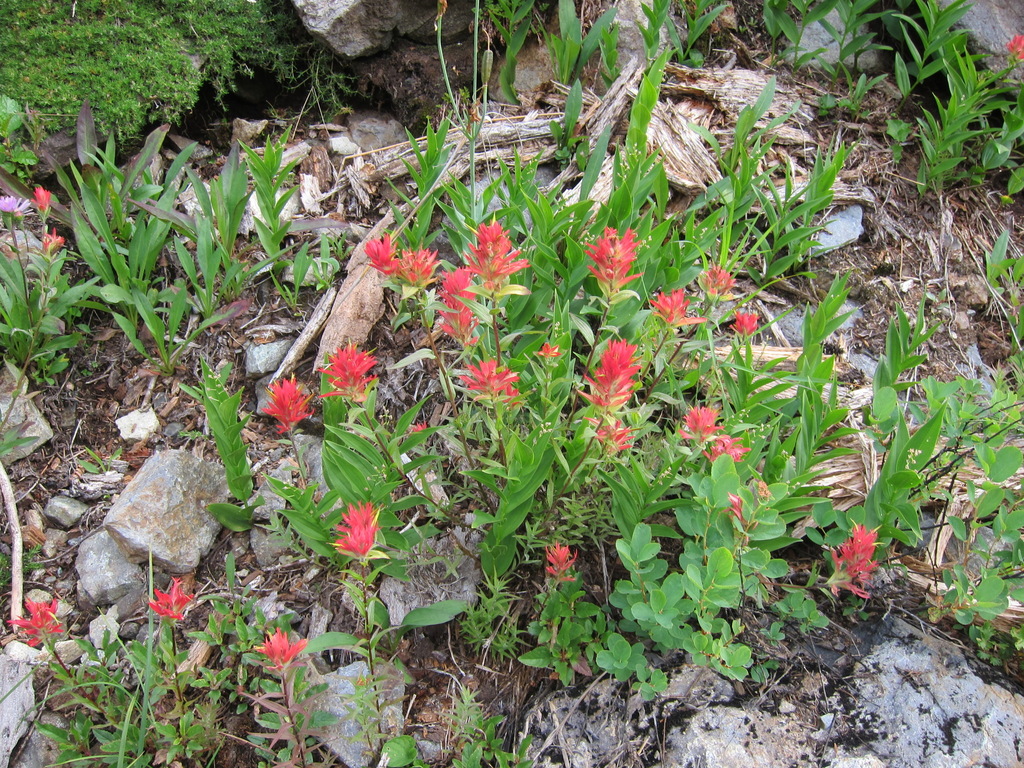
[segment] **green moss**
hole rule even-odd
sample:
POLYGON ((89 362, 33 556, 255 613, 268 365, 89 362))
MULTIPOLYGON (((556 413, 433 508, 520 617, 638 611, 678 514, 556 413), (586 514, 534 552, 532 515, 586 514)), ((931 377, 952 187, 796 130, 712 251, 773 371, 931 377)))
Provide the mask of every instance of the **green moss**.
POLYGON ((32 107, 47 130, 72 126, 83 100, 89 99, 101 128, 114 130, 121 138, 135 134, 148 123, 175 120, 194 105, 203 82, 209 79, 221 96, 230 91, 237 74, 249 74, 255 66, 293 80, 311 44, 282 0, 78 0, 75 4, 62 0, 1 0, 0 5, 0 49, 6 53, 0 61, 0 92, 32 107))

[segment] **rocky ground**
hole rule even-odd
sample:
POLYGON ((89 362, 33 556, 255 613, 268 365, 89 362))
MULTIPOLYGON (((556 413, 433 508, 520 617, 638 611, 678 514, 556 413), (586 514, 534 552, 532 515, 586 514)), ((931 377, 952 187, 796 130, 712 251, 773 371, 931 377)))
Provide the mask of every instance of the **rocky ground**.
MULTIPOLYGON (((831 766, 835 768, 1014 766, 1024 763, 1024 693, 1017 676, 982 663, 952 626, 924 622, 929 597, 891 572, 859 618, 834 615, 828 630, 792 631, 780 645, 758 650, 779 662, 770 680, 735 682, 676 657, 653 660, 669 672, 670 688, 650 703, 630 694, 629 687, 601 675, 566 689, 517 664, 471 652, 451 626, 415 634, 398 651, 412 675, 404 684, 405 710, 393 713, 428 761, 446 762, 450 716, 459 687, 475 689, 489 712, 505 717, 502 734, 509 745, 532 739, 527 755, 538 766, 831 766)), ((180 377, 155 377, 113 328, 94 327, 89 343, 77 352, 69 376, 37 392, 26 420, 39 425, 41 443, 35 451, 8 463, 26 549, 33 549, 24 594, 34 600, 57 598, 72 636, 100 636, 105 626, 126 639, 139 635, 146 609, 149 551, 161 585, 169 574, 184 575, 185 590, 203 595, 225 592, 225 555, 233 553, 239 579, 269 617, 293 611, 300 636, 355 629, 339 587, 315 560, 302 557, 279 532, 267 527, 274 498, 256 516, 261 525, 246 533, 224 531, 203 511, 206 503, 226 499, 226 486, 200 408, 180 388, 196 381, 200 355, 235 365, 229 389, 244 388, 244 410, 257 412, 269 377, 286 369, 311 377, 318 351, 304 332, 317 306, 335 311, 324 333, 368 337, 382 356, 400 356, 408 342, 376 322, 378 307, 339 320, 336 303, 309 292, 304 315, 294 316, 265 288, 255 288, 239 313, 193 350, 180 377)), ((993 377, 1009 352, 1003 311, 991 298, 978 256, 1008 226, 1019 244, 1024 230, 1022 201, 1001 202, 991 187, 921 197, 914 188, 914 157, 895 165, 884 132, 895 98, 882 88, 857 119, 812 119, 801 126, 819 147, 839 139, 854 146, 843 180, 854 192, 836 205, 822 251, 809 266, 818 276, 783 280, 759 296, 761 316, 774 317, 819 297, 835 274, 850 273, 854 319, 838 336, 851 388, 869 382, 896 306, 915 312, 922 299, 940 328, 928 345, 923 375, 993 377)), ((394 158, 374 151, 405 142, 404 128, 389 114, 358 112, 335 121, 302 120, 292 149, 302 157, 298 217, 330 219, 356 243, 385 217, 388 186, 372 172, 394 158)), ((44 739, 21 714, 33 711, 32 691, 20 682, 38 654, 8 633, 0 660, 0 696, 11 689, 0 714, 0 764, 29 768, 53 764, 44 739)), ((723 48, 708 65, 773 73, 802 103, 813 104, 826 86, 813 74, 793 74, 770 58, 756 31, 756 4, 738 3, 735 27, 722 32, 723 48)), ((480 573, 448 547, 449 569, 425 566, 409 587, 391 583, 385 591, 392 617, 420 603, 474 591, 480 573)), ((322 706, 343 716, 342 728, 329 739, 335 757, 353 768, 364 763, 346 740, 344 695, 360 672, 356 660, 327 654, 316 665, 331 689, 322 706)), ((290 476, 295 464, 266 419, 255 417, 245 433, 257 472, 290 476)), ((495 107, 528 119, 530 108, 559 103, 541 72, 523 110, 495 107)), ((790 347, 801 343, 797 313, 772 327, 773 343, 790 347)), ((234 135, 257 145, 275 127, 274 123, 236 121, 234 135)), ((253 765, 250 751, 225 749, 217 764, 253 765)), ((185 631, 203 626, 205 615, 200 608, 186 616, 185 631)), ((309 434, 304 445, 316 475, 317 436, 309 434)), ((756 627, 767 619, 753 606, 743 622, 756 627)), ((7 548, 15 539, 8 528, 1 539, 7 548)), ((215 147, 207 172, 219 166, 215 147)))

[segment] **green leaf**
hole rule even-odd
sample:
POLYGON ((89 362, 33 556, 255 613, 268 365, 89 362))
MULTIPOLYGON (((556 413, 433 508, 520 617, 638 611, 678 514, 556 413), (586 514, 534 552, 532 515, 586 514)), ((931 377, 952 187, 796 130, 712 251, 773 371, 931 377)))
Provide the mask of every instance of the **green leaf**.
POLYGON ((353 635, 347 633, 337 632, 328 632, 308 640, 306 647, 307 653, 319 653, 328 650, 340 649, 349 650, 361 643, 360 639, 353 635))
POLYGON ((417 608, 409 612, 401 622, 401 626, 408 628, 433 626, 446 623, 467 609, 467 602, 460 600, 444 600, 429 606, 417 608))
POLYGON ((222 525, 232 531, 241 532, 251 529, 253 525, 253 509, 248 506, 241 506, 229 503, 214 503, 207 506, 207 511, 222 525))
POLYGON ((417 755, 416 743, 413 737, 409 735, 403 735, 391 739, 382 746, 382 763, 392 768, 401 768, 410 764, 416 759, 417 755))

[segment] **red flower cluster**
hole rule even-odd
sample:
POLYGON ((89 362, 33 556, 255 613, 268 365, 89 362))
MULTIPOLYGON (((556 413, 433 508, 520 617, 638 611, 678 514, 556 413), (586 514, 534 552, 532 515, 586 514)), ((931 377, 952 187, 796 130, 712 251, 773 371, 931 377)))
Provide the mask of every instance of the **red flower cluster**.
POLYGON ((350 504, 337 528, 340 537, 335 541, 334 546, 341 554, 360 559, 367 559, 381 554, 373 550, 380 527, 377 522, 378 514, 371 503, 350 504))
POLYGON ((742 526, 746 527, 746 521, 743 514, 743 501, 741 497, 735 494, 729 493, 728 496, 730 503, 730 510, 736 519, 740 522, 742 526))
POLYGON ((615 230, 608 227, 596 243, 587 246, 587 251, 594 264, 587 267, 597 279, 601 292, 610 299, 622 291, 626 284, 640 277, 639 274, 627 274, 636 258, 637 241, 635 232, 628 228, 622 236, 615 230))
POLYGON ((305 394, 301 385, 297 384, 294 375, 289 379, 283 379, 270 385, 268 389, 270 400, 269 404, 263 409, 263 413, 278 420, 279 424, 278 429, 279 435, 287 432, 304 419, 312 416, 312 412, 307 408, 312 396, 305 394))
POLYGON ((353 343, 346 347, 337 349, 334 354, 328 358, 328 367, 318 370, 327 376, 329 384, 336 390, 326 393, 322 396, 342 396, 358 403, 365 402, 369 385, 378 377, 367 377, 366 374, 376 365, 376 360, 372 355, 358 350, 353 343))
POLYGON ((53 197, 49 191, 41 187, 36 187, 33 195, 33 199, 40 215, 45 218, 47 216, 52 205, 53 197))
POLYGON ((1007 49, 1013 58, 1019 62, 1024 60, 1024 35, 1015 35, 1007 45, 1007 49))
POLYGON ((640 365, 636 358, 637 347, 622 340, 614 340, 609 343, 600 360, 593 379, 585 375, 586 380, 590 385, 591 393, 580 393, 583 397, 589 401, 605 416, 609 416, 628 402, 637 384, 633 377, 640 371, 640 365))
POLYGON ((609 453, 619 452, 633 446, 633 435, 635 430, 622 424, 621 420, 616 419, 610 424, 605 424, 599 419, 589 417, 585 419, 596 427, 596 439, 605 449, 609 453))
POLYGON ((708 459, 713 461, 722 455, 728 455, 732 457, 734 461, 740 461, 743 456, 751 450, 743 445, 739 439, 724 434, 715 437, 709 451, 703 452, 708 459))
POLYGON ((874 560, 874 552, 877 539, 877 532, 857 523, 852 529, 850 538, 840 546, 838 553, 834 551, 830 552, 836 570, 827 582, 834 594, 838 594, 839 588, 844 588, 863 598, 869 598, 869 593, 863 588, 873 571, 879 566, 874 560))
POLYGON ((470 273, 477 275, 483 280, 483 287, 486 292, 493 294, 501 290, 510 276, 529 266, 528 260, 515 258, 520 254, 519 250, 512 250, 512 244, 506 231, 495 220, 490 224, 481 224, 477 230, 477 244, 470 247, 470 254, 466 256, 467 268, 470 273))
POLYGON ((56 234, 56 230, 53 230, 49 233, 44 234, 42 241, 43 250, 46 255, 51 256, 61 248, 62 248, 65 243, 65 239, 56 234))
POLYGON ((759 316, 755 313, 744 313, 736 312, 734 318, 733 329, 736 334, 743 336, 751 336, 757 331, 759 316))
POLYGON ((411 287, 424 288, 432 284, 438 263, 436 251, 422 249, 414 251, 402 250, 400 258, 396 258, 396 250, 389 234, 379 239, 367 242, 365 249, 368 258, 372 266, 384 275, 395 278, 398 282, 411 287))
POLYGON ((182 620, 184 607, 193 599, 193 595, 183 593, 180 587, 180 579, 173 578, 170 592, 166 593, 154 588, 155 600, 149 602, 150 608, 159 615, 174 620, 182 620))
POLYGON ((698 285, 710 296, 717 297, 728 298, 730 290, 735 286, 735 280, 725 269, 719 266, 713 266, 698 276, 698 285))
POLYGON ((42 602, 25 601, 25 606, 29 614, 29 618, 11 620, 10 625, 23 629, 29 637, 28 644, 34 647, 40 645, 46 637, 63 632, 63 627, 55 615, 58 608, 58 601, 55 599, 48 603, 42 602))
POLYGON ((513 386, 519 379, 518 375, 499 365, 493 360, 485 360, 476 366, 472 364, 467 366, 469 374, 460 376, 467 389, 480 393, 474 396, 474 400, 480 401, 485 400, 495 403, 502 402, 512 406, 520 395, 519 391, 513 386))
POLYGON ((675 328, 707 322, 705 317, 687 317, 686 312, 691 301, 685 297, 683 289, 677 289, 668 294, 660 294, 654 298, 650 302, 656 316, 669 326, 675 328))
POLYGON ((537 353, 537 356, 545 358, 552 359, 559 357, 561 353, 558 346, 545 342, 537 353))
POLYGON ((293 643, 289 639, 288 635, 278 627, 272 635, 268 634, 264 643, 255 649, 267 657, 269 662, 268 667, 282 674, 292 664, 295 659, 305 648, 307 644, 307 639, 300 639, 293 643))
POLYGON ((722 427, 715 424, 720 411, 709 407, 692 407, 685 417, 685 429, 681 428, 679 432, 682 437, 695 440, 701 443, 705 442, 714 436, 717 432, 721 431, 722 427))
POLYGON ((560 543, 545 549, 546 557, 548 564, 545 570, 548 575, 559 582, 576 580, 569 573, 577 558, 577 554, 572 552, 570 548, 560 543))
POLYGON ((472 299, 474 294, 468 289, 472 279, 470 269, 461 267, 445 275, 440 292, 440 300, 448 309, 438 311, 442 319, 441 330, 467 347, 479 341, 475 333, 479 323, 472 309, 467 305, 465 300, 472 299))

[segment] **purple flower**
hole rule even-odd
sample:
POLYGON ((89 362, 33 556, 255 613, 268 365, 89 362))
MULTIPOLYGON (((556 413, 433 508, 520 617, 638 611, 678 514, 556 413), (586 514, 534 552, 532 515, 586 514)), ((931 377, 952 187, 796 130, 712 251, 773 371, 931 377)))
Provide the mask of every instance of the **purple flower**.
POLYGON ((22 199, 12 196, 0 196, 0 212, 11 214, 20 219, 26 213, 30 206, 30 201, 26 199, 22 199))

